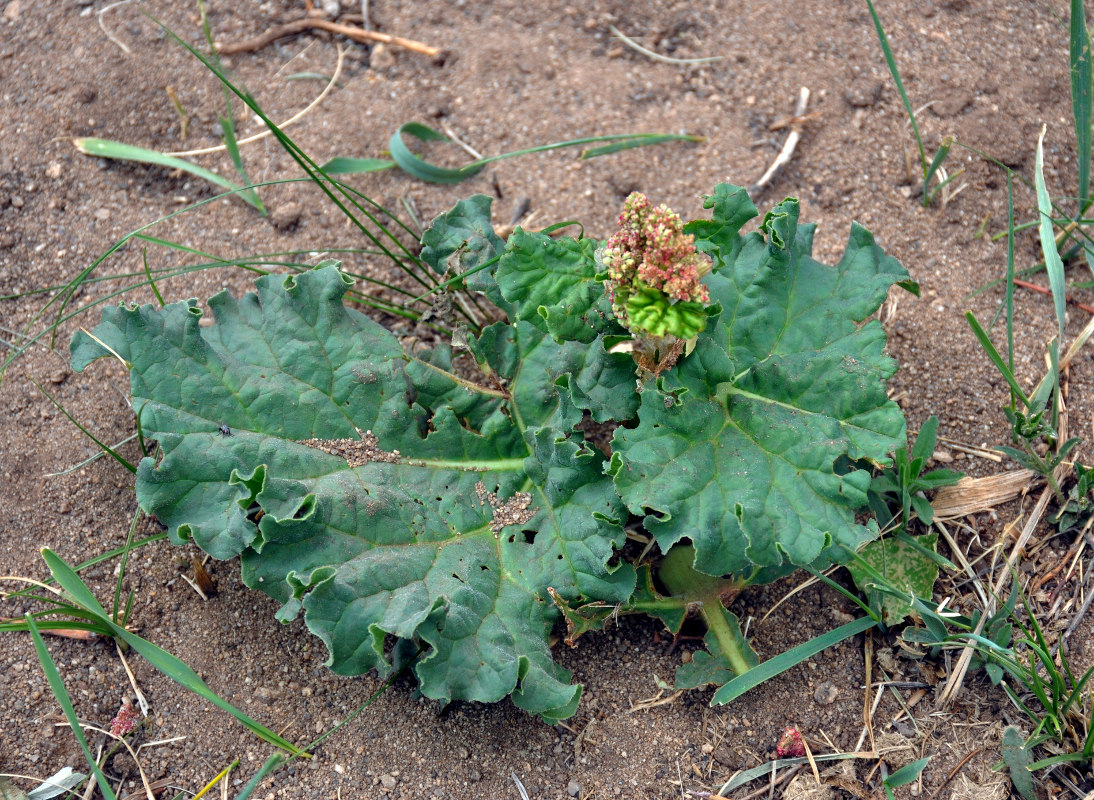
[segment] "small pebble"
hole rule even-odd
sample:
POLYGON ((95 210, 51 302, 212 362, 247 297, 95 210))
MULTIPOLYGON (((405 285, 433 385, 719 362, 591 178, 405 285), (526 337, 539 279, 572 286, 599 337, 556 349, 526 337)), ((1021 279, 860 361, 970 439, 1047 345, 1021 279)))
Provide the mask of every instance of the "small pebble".
POLYGON ((395 788, 397 784, 397 779, 393 776, 389 774, 385 774, 380 776, 380 781, 383 787, 389 791, 395 788))
POLYGON ((379 69, 386 69, 395 66, 395 57, 391 50, 381 43, 374 46, 371 51, 369 58, 369 63, 372 68, 379 69))
POLYGON ((18 195, 12 195, 10 198, 10 203, 13 207, 18 208, 22 208, 24 205, 24 201, 22 197, 18 195))
POLYGON ((272 226, 279 231, 285 232, 295 227, 300 220, 302 213, 302 209, 300 205, 293 202, 289 202, 275 208, 269 215, 269 220, 272 226))
POLYGON ((816 702, 825 705, 831 704, 837 699, 839 692, 838 688, 830 682, 824 682, 817 687, 814 693, 814 698, 816 702))
POLYGON ((572 797, 578 797, 581 792, 581 785, 574 780, 570 780, 566 787, 566 793, 572 797))

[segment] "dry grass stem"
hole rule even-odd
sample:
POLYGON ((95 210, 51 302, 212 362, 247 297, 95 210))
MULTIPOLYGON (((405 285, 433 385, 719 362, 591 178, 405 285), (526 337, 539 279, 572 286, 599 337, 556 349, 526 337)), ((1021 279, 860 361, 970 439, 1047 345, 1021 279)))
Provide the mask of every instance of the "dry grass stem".
MULTIPOLYGON (((748 190, 748 194, 755 199, 770 184, 781 167, 790 161, 803 132, 799 124, 792 124, 786 140, 779 154, 765 173, 748 190)), ((805 114, 810 95, 810 90, 802 86, 794 115, 795 118, 802 118, 805 114)))
POLYGON ((1024 469, 989 476, 982 478, 963 478, 955 485, 941 488, 937 491, 931 504, 937 521, 947 521, 986 511, 1020 496, 1028 491, 1036 479, 1036 473, 1024 469))
MULTIPOLYGON (((218 54, 225 55, 259 50, 280 38, 301 33, 309 29, 314 28, 341 35, 360 43, 378 42, 403 48, 433 58, 440 56, 442 49, 401 37, 346 25, 315 17, 305 17, 270 29, 255 37, 234 43, 217 45, 218 54)), ((346 20, 360 21, 359 16, 347 15, 346 20)))
POLYGON ((670 64, 689 65, 715 62, 723 60, 724 56, 703 57, 682 59, 662 55, 646 48, 621 32, 613 26, 609 25, 610 32, 624 44, 634 50, 655 60, 670 64))
POLYGON ((125 657, 119 640, 115 639, 114 641, 117 653, 120 660, 129 680, 138 704, 142 717, 148 717, 150 707, 146 698, 138 685, 135 677, 125 657))
MULTIPOLYGON (((320 94, 307 106, 285 121, 277 126, 283 130, 302 119, 322 102, 330 93, 336 85, 342 74, 344 62, 344 49, 338 44, 337 51, 337 61, 334 73, 330 80, 320 94)), ((185 151, 169 152, 162 155, 183 158, 219 152, 226 150, 226 145, 222 144, 215 146, 185 151)), ((268 128, 259 133, 237 141, 237 147, 255 142, 272 135, 272 131, 268 128)))
POLYGON ((119 0, 100 9, 97 15, 98 25, 108 39, 128 55, 132 54, 131 49, 108 29, 104 21, 104 15, 109 11, 123 5, 128 4, 131 0, 119 0))

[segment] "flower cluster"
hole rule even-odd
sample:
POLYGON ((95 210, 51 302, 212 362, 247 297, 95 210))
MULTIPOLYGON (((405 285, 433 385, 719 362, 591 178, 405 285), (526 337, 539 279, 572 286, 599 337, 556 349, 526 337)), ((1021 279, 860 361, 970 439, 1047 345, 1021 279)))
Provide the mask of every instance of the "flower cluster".
POLYGON ((640 368, 651 374, 657 374, 672 365, 683 351, 705 327, 707 315, 703 305, 709 301, 709 290, 700 281, 711 269, 710 261, 695 249, 693 235, 685 233, 679 215, 664 205, 653 207, 646 196, 636 192, 627 197, 619 219, 620 229, 608 239, 598 256, 607 273, 607 285, 616 319, 636 336, 633 351, 640 368))
POLYGON ((123 737, 130 733, 136 728, 136 724, 140 721, 140 715, 138 711, 134 709, 130 702, 126 699, 114 718, 111 723, 110 731, 111 735, 118 737, 123 737))
POLYGON ((601 257, 609 272, 614 301, 622 295, 644 288, 660 291, 673 301, 705 303, 709 300, 708 289, 699 281, 710 269, 709 261, 695 250, 693 235, 685 234, 679 215, 664 205, 653 207, 645 195, 635 192, 626 199, 623 211, 619 218, 620 230, 608 239, 601 257))

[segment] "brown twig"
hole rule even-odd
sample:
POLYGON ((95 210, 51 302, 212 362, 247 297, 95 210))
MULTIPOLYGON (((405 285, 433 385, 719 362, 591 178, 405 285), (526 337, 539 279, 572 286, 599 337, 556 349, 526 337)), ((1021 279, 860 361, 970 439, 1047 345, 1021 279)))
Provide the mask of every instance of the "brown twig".
POLYGON ((984 748, 976 748, 965 756, 951 771, 947 776, 932 793, 927 800, 933 800, 939 793, 967 764, 972 758, 982 752, 984 748))
POLYGON ((258 50, 283 37, 300 33, 315 28, 342 35, 358 42, 379 42, 400 47, 434 58, 441 54, 442 49, 401 37, 342 24, 317 17, 306 17, 274 27, 255 37, 238 42, 218 45, 217 50, 220 55, 227 55, 258 50))
MULTIPOLYGON (((1046 295, 1051 295, 1050 289, 1031 282, 1015 278, 1013 282, 1015 286, 1028 289, 1046 295)), ((1071 296, 1065 296, 1065 300, 1067 304, 1080 308, 1090 314, 1094 315, 1094 307, 1080 302, 1071 296)))
MULTIPOLYGON (((100 634, 89 630, 73 628, 41 628, 40 631, 43 635, 48 635, 85 641, 96 641, 100 638, 100 634)), ((24 618, 18 617, 16 618, 0 618, 0 623, 21 622, 24 618)))
MULTIPOLYGON (((779 154, 769 168, 753 185, 749 187, 748 194, 755 199, 773 180, 780 168, 790 161, 797 144, 802 134, 802 129, 799 124, 791 123, 790 131, 779 154)), ((804 118, 810 94, 809 88, 801 87, 798 101, 793 118, 800 119, 804 118)))

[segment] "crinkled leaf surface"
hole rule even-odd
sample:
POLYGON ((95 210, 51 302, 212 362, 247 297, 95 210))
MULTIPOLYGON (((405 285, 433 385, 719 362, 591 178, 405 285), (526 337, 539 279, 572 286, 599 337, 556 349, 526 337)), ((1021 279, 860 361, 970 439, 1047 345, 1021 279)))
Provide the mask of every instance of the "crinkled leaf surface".
POLYGON ((177 543, 191 538, 218 559, 241 555, 244 581, 284 602, 280 616, 290 618, 302 607, 308 627, 328 644, 331 668, 343 675, 388 668, 385 637, 423 640, 430 648, 416 666, 423 693, 433 698, 493 701, 512 693, 516 704, 551 721, 573 714, 580 691, 552 658, 546 640, 557 613, 547 588, 568 600, 586 597, 621 603, 635 586, 631 568, 609 569, 606 562, 623 540, 624 509, 603 469, 603 458, 572 430, 588 403, 576 388, 603 372, 608 356, 598 344, 556 343, 540 318, 490 327, 472 346, 494 375, 492 384, 456 380, 444 350, 427 361, 408 357, 393 334, 341 302, 350 281, 332 266, 295 277, 267 276, 257 280, 258 292, 237 300, 224 292, 210 300, 216 324, 202 328, 196 302, 110 309, 91 337, 81 333, 73 341, 73 361, 79 369, 107 353, 100 341, 131 363, 132 395, 146 436, 159 440, 162 453, 139 464, 137 491, 141 507, 164 523, 177 543))
POLYGON ((645 523, 664 551, 683 537, 691 537, 696 549, 696 568, 713 575, 734 574, 763 583, 804 564, 821 564, 835 554, 833 543, 855 547, 873 536, 854 521, 852 510, 865 504, 870 473, 838 465, 864 459, 881 464, 904 439, 905 427, 900 409, 886 397, 885 383, 897 367, 884 353, 885 335, 878 321, 863 322, 882 302, 890 285, 907 276, 902 266, 882 253, 866 230, 855 225, 844 257, 832 268, 811 258, 813 226, 797 225, 798 201, 786 200, 767 215, 760 231, 741 237, 738 228, 756 212, 743 189, 721 185, 708 201, 714 220, 688 226, 697 237, 697 248, 713 256, 717 271, 704 280, 723 312, 699 337, 694 350, 657 388, 643 392, 637 427, 616 429, 611 470, 619 492, 632 512, 646 514, 645 523))
MULTIPOLYGON (((484 195, 476 195, 465 200, 458 201, 452 209, 437 217, 423 234, 421 258, 440 275, 450 271, 455 274, 468 272, 501 254, 506 245, 495 233, 491 220, 491 198, 484 195)), ((470 289, 481 292, 496 305, 507 313, 509 309, 487 267, 468 276, 467 284, 470 289)))

